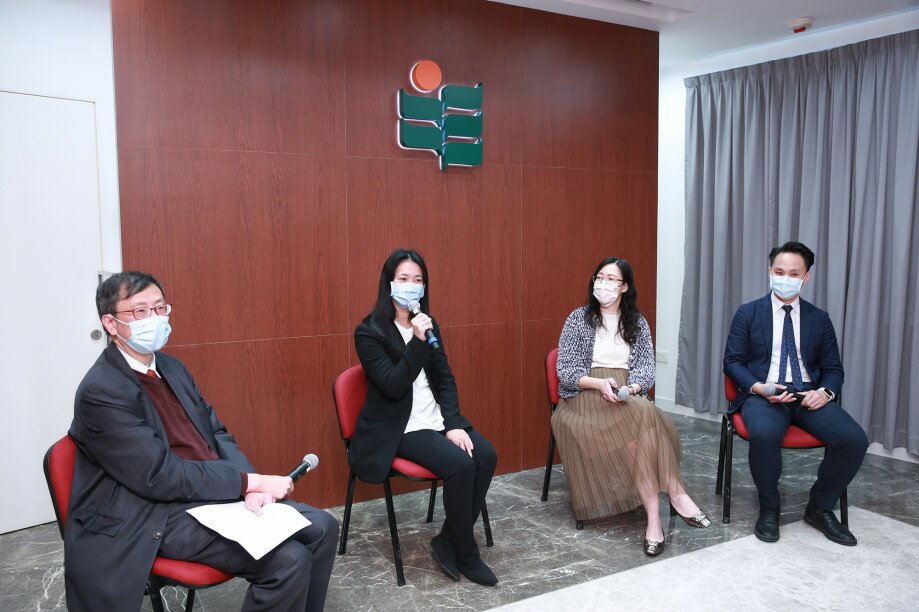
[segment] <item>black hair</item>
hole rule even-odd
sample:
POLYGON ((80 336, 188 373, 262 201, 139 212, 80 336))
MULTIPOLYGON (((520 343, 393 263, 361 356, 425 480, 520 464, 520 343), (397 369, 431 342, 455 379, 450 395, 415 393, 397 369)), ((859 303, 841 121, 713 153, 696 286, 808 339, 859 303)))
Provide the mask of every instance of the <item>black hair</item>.
POLYGON ((143 272, 133 271, 125 271, 114 274, 106 279, 97 287, 96 296, 97 311, 100 318, 106 314, 114 315, 117 304, 121 300, 129 298, 144 290, 152 285, 158 287, 165 297, 165 292, 161 284, 151 275, 143 272))
POLYGON ((810 270, 815 260, 815 255, 813 251, 801 242, 789 241, 782 245, 771 250, 769 257, 770 266, 771 268, 776 257, 782 253, 794 253, 800 255, 803 259, 805 264, 806 272, 810 270))
POLYGON ((632 267, 624 258, 608 257, 598 264, 588 282, 587 297, 585 304, 587 311, 585 318, 588 324, 595 330, 603 325, 601 306, 599 302, 593 294, 593 279, 605 265, 615 264, 621 273, 624 283, 628 285, 628 290, 621 295, 619 329, 620 336, 630 345, 634 344, 640 333, 639 319, 640 313, 637 307, 637 291, 634 284, 634 275, 632 267))
POLYGON ((420 301, 421 309, 425 313, 429 312, 429 291, 428 274, 425 262, 420 254, 413 249, 404 249, 400 248, 393 251, 384 263, 380 274, 377 297, 374 307, 363 321, 369 325, 384 337, 391 341, 395 348, 404 347, 404 341, 393 324, 396 316, 396 311, 392 301, 390 283, 394 280, 397 268, 403 261, 412 261, 420 266, 422 273, 422 278, 425 289, 420 301))

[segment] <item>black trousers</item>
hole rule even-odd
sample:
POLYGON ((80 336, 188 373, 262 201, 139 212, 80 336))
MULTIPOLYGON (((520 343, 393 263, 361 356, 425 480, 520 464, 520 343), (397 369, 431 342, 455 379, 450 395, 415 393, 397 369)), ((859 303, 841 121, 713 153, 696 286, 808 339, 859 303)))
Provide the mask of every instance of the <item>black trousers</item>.
MULTIPOLYGON (((749 462, 752 476, 757 487, 760 507, 766 509, 780 508, 778 483, 782 468, 781 441, 792 423, 826 443, 826 454, 818 470, 818 476, 810 492, 810 499, 820 509, 832 511, 842 493, 858 472, 868 446, 865 431, 834 400, 817 410, 808 410, 797 401, 786 404, 771 403, 757 395, 747 399, 741 407, 742 416, 749 432, 749 462)), ((809 389, 814 385, 805 385, 809 389)))
POLYGON ((303 514, 312 523, 257 561, 238 544, 203 526, 185 511, 201 503, 174 504, 163 533, 159 554, 168 558, 201 562, 246 579, 251 583, 241 609, 245 611, 321 611, 324 605, 335 555, 339 526, 337 521, 331 514, 302 503, 285 501, 303 514))
POLYGON ((472 457, 445 437, 445 433, 431 430, 420 430, 404 434, 397 452, 398 456, 420 464, 443 480, 443 501, 446 517, 441 534, 452 542, 458 561, 466 562, 475 558, 479 555, 473 531, 473 526, 479 515, 496 468, 497 454, 492 444, 478 432, 470 427, 467 431, 473 445, 472 457))

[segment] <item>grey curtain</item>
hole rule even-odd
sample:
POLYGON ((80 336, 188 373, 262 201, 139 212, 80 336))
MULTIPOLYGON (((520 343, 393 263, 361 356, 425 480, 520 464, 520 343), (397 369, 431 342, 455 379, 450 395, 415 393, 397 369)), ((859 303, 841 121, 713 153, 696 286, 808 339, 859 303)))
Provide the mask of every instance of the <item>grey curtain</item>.
POLYGON ((919 29, 822 52, 686 79, 686 227, 685 270, 679 341, 676 402, 712 413, 724 409, 721 360, 731 317, 740 304, 767 294, 768 250, 788 240, 800 240, 815 251, 817 259, 803 297, 829 312, 836 328, 846 374, 842 404, 866 430, 871 440, 919 454, 919 301, 919 222, 917 204, 919 165, 919 29))

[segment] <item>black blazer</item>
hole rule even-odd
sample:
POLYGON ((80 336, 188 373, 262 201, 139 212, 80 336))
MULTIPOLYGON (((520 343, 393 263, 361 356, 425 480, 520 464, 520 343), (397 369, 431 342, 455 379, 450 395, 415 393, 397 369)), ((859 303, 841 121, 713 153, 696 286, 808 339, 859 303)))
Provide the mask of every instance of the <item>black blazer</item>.
MULTIPOLYGON (((434 350, 425 342, 413 336, 407 345, 397 346, 374 326, 365 321, 355 329, 355 347, 368 381, 368 390, 364 405, 359 416, 349 450, 349 462, 352 469, 363 481, 375 483, 382 482, 387 476, 409 419, 412 405, 412 385, 423 368, 434 396, 440 407, 446 430, 471 427, 470 422, 460 414, 456 385, 446 356, 444 343, 438 324, 434 322, 434 331, 441 343, 441 350, 434 350)), ((390 321, 382 325, 396 325, 390 321)))
POLYGON ((78 446, 68 517, 64 532, 66 597, 69 610, 138 610, 142 604, 146 582, 173 502, 199 502, 234 501, 240 499, 241 474, 256 471, 199 391, 184 365, 176 358, 157 352, 156 367, 186 410, 192 422, 221 460, 188 462, 171 453, 160 418, 137 376, 113 343, 108 346, 83 379, 76 393, 74 418, 69 433, 78 446))
MULTIPOLYGON (((771 293, 761 298, 742 305, 735 314, 726 343, 722 370, 738 387, 737 398, 732 407, 732 412, 740 408, 750 396, 749 390, 756 382, 765 382, 771 362, 773 338, 773 317, 771 293)), ((836 334, 828 313, 800 298, 800 349, 804 366, 815 387, 824 387, 836 395, 840 394, 844 379, 844 372, 839 353, 836 334)))

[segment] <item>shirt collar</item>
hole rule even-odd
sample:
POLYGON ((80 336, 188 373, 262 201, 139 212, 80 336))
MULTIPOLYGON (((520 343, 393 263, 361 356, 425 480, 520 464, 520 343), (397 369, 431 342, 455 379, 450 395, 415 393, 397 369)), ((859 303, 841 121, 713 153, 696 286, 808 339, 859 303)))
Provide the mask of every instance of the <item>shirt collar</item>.
MULTIPOLYGON (((787 305, 777 298, 774 292, 770 292, 770 295, 772 303, 772 309, 774 314, 780 311, 784 305, 787 305)), ((794 312, 800 312, 800 299, 797 295, 794 300, 789 304, 794 312)))
POLYGON ((119 346, 116 345, 119 351, 126 360, 130 368, 135 371, 145 374, 152 368, 159 378, 160 376, 156 369, 155 354, 152 355, 152 359, 149 365, 144 364, 126 352, 119 346))

